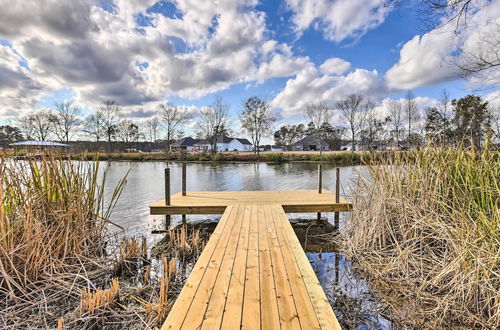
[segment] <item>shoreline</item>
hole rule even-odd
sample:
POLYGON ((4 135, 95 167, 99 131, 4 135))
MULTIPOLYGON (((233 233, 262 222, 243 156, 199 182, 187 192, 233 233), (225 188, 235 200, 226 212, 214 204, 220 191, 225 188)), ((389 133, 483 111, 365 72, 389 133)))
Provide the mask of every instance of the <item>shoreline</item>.
MULTIPOLYGON (((213 155, 209 153, 181 153, 177 152, 167 153, 162 152, 126 153, 117 152, 115 153, 98 153, 94 152, 76 153, 70 153, 62 154, 61 156, 70 160, 101 161, 124 161, 141 162, 164 161, 214 163, 280 163, 303 162, 323 163, 341 166, 351 166, 376 164, 389 159, 393 159, 403 151, 357 151, 353 152, 349 151, 324 152, 321 156, 318 152, 262 152, 258 156, 248 152, 221 152, 213 155)), ((10 153, 9 156, 22 159, 28 154, 24 152, 10 153)))

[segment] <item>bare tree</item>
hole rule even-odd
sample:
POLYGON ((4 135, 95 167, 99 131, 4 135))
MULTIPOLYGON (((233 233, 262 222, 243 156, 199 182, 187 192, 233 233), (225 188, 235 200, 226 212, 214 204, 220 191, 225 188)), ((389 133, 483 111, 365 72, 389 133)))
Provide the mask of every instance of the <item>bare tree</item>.
POLYGON ((140 137, 139 127, 136 123, 131 120, 126 119, 121 121, 116 125, 115 134, 116 138, 127 144, 132 142, 136 142, 139 141, 140 137))
POLYGON ((102 137, 105 137, 106 133, 103 114, 99 112, 95 112, 97 113, 91 114, 83 120, 83 132, 95 139, 96 142, 99 142, 102 137))
POLYGON ((307 121, 312 127, 313 131, 313 135, 318 141, 320 145, 320 155, 322 155, 323 149, 323 145, 324 137, 322 128, 324 123, 329 123, 330 113, 330 107, 324 102, 319 102, 317 103, 310 103, 306 105, 304 116, 307 121))
POLYGON ((450 124, 452 114, 451 111, 451 100, 448 91, 445 89, 443 89, 440 96, 440 104, 438 108, 441 118, 441 128, 443 143, 446 144, 448 143, 447 139, 450 134, 451 129, 450 124))
POLYGON ((362 133, 361 131, 362 140, 361 142, 368 146, 369 151, 373 151, 374 145, 376 144, 380 144, 380 138, 383 132, 384 126, 384 121, 378 119, 377 114, 375 110, 375 104, 369 100, 364 103, 365 118, 362 133))
POLYGON ((182 127, 187 120, 188 119, 188 115, 186 111, 183 111, 183 109, 170 103, 160 104, 160 112, 159 114, 162 126, 165 131, 166 135, 166 141, 167 145, 166 147, 167 151, 170 151, 170 146, 175 137, 177 132, 182 129, 182 127))
POLYGON ((55 104, 56 110, 54 117, 54 131, 59 140, 63 141, 67 143, 73 137, 81 123, 80 118, 81 112, 81 108, 75 105, 71 102, 61 102, 55 104))
POLYGON ((200 119, 197 124, 197 128, 199 132, 197 135, 203 137, 209 141, 212 154, 217 152, 217 142, 220 136, 222 136, 227 130, 229 123, 229 119, 228 115, 229 107, 222 99, 220 96, 216 96, 212 106, 203 108, 200 112, 200 119))
POLYGON ((105 134, 107 138, 109 150, 111 152, 113 151, 112 146, 113 137, 115 136, 115 130, 118 123, 119 106, 113 101, 106 101, 104 105, 100 106, 97 112, 103 119, 103 125, 105 134))
POLYGON ((345 99, 341 101, 337 102, 336 106, 343 120, 345 120, 348 125, 350 132, 350 136, 352 148, 354 152, 355 137, 363 127, 365 122, 366 116, 366 111, 365 111, 367 103, 364 100, 363 96, 355 94, 351 94, 345 99))
POLYGON ((157 134, 159 129, 159 121, 157 117, 152 117, 151 119, 147 120, 145 125, 148 130, 149 140, 151 142, 156 142, 157 138, 157 134))
POLYGON ((259 147, 262 136, 271 133, 273 124, 277 120, 273 112, 270 108, 267 102, 255 96, 246 99, 243 103, 243 108, 240 119, 241 125, 244 131, 251 136, 255 154, 259 155, 259 147))
POLYGON ((413 129, 416 122, 419 118, 418 109, 415 96, 412 91, 408 91, 405 95, 404 104, 404 111, 408 129, 408 137, 409 137, 413 134, 412 129, 413 129))
POLYGON ((400 100, 388 100, 388 107, 390 119, 389 123, 392 131, 394 132, 397 146, 399 149, 399 143, 403 128, 403 112, 402 105, 400 100))
POLYGON ((491 115, 491 122, 492 138, 493 142, 498 143, 500 142, 500 109, 497 105, 497 107, 490 105, 489 112, 491 115))
POLYGON ((28 139, 35 139, 41 141, 46 141, 50 137, 54 130, 54 115, 51 110, 45 109, 41 109, 29 113, 22 117, 17 121, 17 125, 27 138, 28 139))

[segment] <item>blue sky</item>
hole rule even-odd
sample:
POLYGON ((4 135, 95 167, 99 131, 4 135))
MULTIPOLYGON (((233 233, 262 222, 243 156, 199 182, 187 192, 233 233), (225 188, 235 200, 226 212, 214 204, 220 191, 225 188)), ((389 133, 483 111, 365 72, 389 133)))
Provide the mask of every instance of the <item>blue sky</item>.
MULTIPOLYGON (((344 0, 301 0, 266 1, 246 0, 196 1, 177 0, 173 1, 79 0, 70 2, 61 0, 15 1, 0 0, 0 51, 0 120, 11 120, 35 109, 53 108, 56 101, 72 100, 89 112, 105 100, 115 100, 122 108, 122 116, 138 120, 146 120, 157 113, 159 103, 169 101, 193 112, 212 103, 216 94, 231 105, 231 114, 236 123, 243 98, 256 95, 266 99, 282 116, 281 124, 297 122, 303 119, 302 110, 307 103, 322 101, 333 103, 351 93, 359 93, 377 103, 383 116, 385 100, 399 99, 410 89, 417 95, 420 109, 435 103, 445 87, 454 99, 463 96, 476 86, 462 79, 451 61, 457 49, 469 44, 470 33, 457 37, 449 27, 423 32, 416 16, 415 1, 402 1, 398 7, 388 7, 385 0, 348 1, 344 0)), ((500 15, 499 2, 480 0, 483 5, 473 18, 480 28, 500 15)), ((498 91, 481 92, 487 97, 498 96, 498 91)))

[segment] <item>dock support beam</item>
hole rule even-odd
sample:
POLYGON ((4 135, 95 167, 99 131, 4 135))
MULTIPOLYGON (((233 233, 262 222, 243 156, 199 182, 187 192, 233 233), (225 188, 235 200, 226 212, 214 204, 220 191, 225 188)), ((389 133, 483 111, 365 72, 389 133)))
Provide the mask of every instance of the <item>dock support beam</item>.
MULTIPOLYGON (((322 192, 322 166, 320 163, 318 166, 318 193, 321 194, 322 192)), ((321 212, 318 212, 317 215, 317 220, 320 221, 321 219, 321 212)))
MULTIPOLYGON (((335 196, 335 202, 338 203, 339 203, 340 199, 340 168, 337 167, 336 170, 336 177, 335 196)), ((335 212, 334 217, 334 230, 338 231, 339 229, 339 221, 340 215, 339 217, 339 212, 335 212)))
MULTIPOLYGON (((171 196, 170 189, 170 170, 169 168, 165 168, 164 172, 165 182, 165 202, 166 206, 171 204, 170 197, 171 196)), ((167 230, 167 232, 171 222, 171 216, 166 214, 165 219, 166 223, 165 224, 165 230, 167 230)))
MULTIPOLYGON (((186 196, 186 178, 187 172, 186 174, 187 167, 185 162, 183 162, 182 165, 182 196, 186 196)), ((182 214, 182 223, 184 226, 187 222, 187 219, 185 214, 182 214)))

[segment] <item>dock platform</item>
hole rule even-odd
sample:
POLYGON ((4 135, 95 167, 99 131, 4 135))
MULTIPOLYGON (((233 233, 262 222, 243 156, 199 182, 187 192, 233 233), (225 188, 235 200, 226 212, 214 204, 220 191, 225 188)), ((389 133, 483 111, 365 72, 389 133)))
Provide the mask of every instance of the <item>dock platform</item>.
POLYGON ((150 206, 150 214, 155 215, 196 214, 223 214, 227 206, 237 204, 246 204, 281 205, 286 213, 330 212, 345 212, 350 210, 352 206, 350 202, 339 196, 339 203, 335 202, 335 195, 324 188, 320 194, 317 190, 272 191, 190 191, 183 195, 179 193, 171 195, 170 205, 166 205, 165 200, 162 200, 150 206))
POLYGON ((184 196, 180 193, 171 196, 169 206, 163 200, 150 206, 150 214, 222 214, 220 221, 195 265, 161 329, 341 329, 337 319, 286 214, 296 212, 342 212, 351 210, 352 204, 326 190, 320 192, 313 190, 290 191, 186 192, 184 196))

